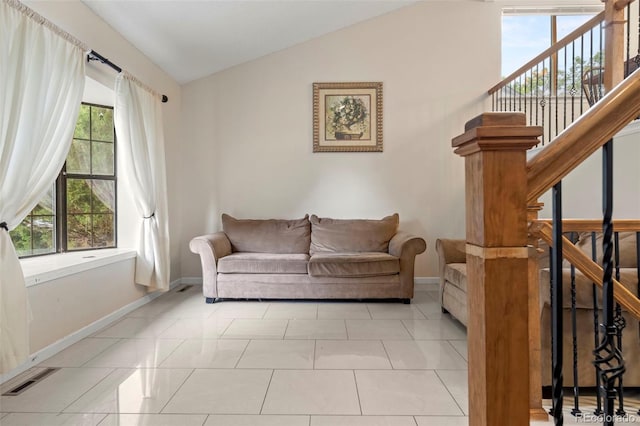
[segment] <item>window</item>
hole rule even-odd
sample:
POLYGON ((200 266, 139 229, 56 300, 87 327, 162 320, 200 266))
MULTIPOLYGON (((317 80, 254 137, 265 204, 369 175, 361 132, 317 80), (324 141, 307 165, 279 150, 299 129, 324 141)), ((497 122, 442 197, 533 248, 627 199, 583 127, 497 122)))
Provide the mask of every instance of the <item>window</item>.
MULTIPOLYGON (((572 13, 566 10, 550 11, 537 11, 528 13, 524 10, 505 10, 502 20, 502 76, 506 77, 549 47, 592 18, 596 11, 588 11, 583 8, 572 13)), ((599 39, 596 44, 599 50, 599 39)), ((578 47, 577 54, 581 53, 578 47)))
POLYGON ((56 181, 55 186, 11 234, 18 255, 22 257, 77 250, 116 247, 116 166, 115 162, 116 146, 112 107, 82 103, 80 110, 71 147, 64 166, 56 181))

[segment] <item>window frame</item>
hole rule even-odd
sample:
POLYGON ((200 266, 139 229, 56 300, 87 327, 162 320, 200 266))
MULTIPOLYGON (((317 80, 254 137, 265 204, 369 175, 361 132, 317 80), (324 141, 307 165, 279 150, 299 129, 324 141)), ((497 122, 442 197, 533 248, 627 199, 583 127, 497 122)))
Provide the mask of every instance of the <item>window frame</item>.
MULTIPOLYGON (((89 147, 90 174, 66 172, 68 155, 54 183, 53 214, 54 234, 53 238, 54 250, 48 253, 29 254, 18 257, 22 259, 40 257, 63 253, 118 248, 118 195, 117 140, 114 122, 113 137, 113 175, 92 174, 93 154, 92 115, 90 109, 89 116, 89 139, 75 138, 75 129, 72 138, 90 142, 89 147), (69 179, 101 180, 113 182, 114 198, 113 221, 114 227, 113 244, 104 247, 68 248, 68 236, 67 183, 69 179)), ((97 104, 88 102, 81 102, 81 106, 104 108, 114 110, 113 106, 97 104)), ((31 230, 33 230, 33 209, 27 216, 31 218, 31 230)), ((91 215, 93 231, 93 218, 96 214, 93 209, 92 203, 92 211, 86 214, 91 215)), ((31 231, 31 250, 33 253, 33 231, 31 231)), ((110 142, 96 140, 97 142, 108 143, 110 142)))
MULTIPOLYGON (((56 180, 56 214, 56 230, 60 230, 56 234, 56 253, 74 252, 105 249, 118 247, 117 236, 117 212, 118 208, 117 185, 117 136, 115 130, 115 123, 114 121, 113 160, 113 175, 98 175, 91 173, 87 174, 77 173, 70 173, 66 171, 67 165, 66 159, 59 175, 56 180), (68 221, 67 200, 67 183, 68 179, 75 179, 98 180, 113 181, 114 185, 114 242, 113 246, 68 249, 68 229, 67 225, 68 221)), ((94 140, 91 133, 92 125, 92 115, 90 111, 89 116, 89 122, 90 134, 89 139, 79 139, 89 141, 90 153, 89 159, 91 164, 93 164, 93 144, 94 140)), ((101 105, 82 101, 81 105, 92 107, 104 108, 114 110, 114 106, 101 105)), ((88 213, 92 218, 97 213, 88 213)))

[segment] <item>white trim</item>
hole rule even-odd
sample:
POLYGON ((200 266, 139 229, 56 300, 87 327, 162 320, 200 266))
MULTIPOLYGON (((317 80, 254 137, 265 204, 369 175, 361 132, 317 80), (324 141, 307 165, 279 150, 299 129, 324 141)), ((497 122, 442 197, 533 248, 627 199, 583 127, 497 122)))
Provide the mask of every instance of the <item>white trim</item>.
POLYGON ((439 284, 439 277, 415 277, 414 280, 415 285, 430 285, 439 284))
MULTIPOLYGON (((613 138, 617 138, 639 133, 640 133, 640 120, 635 120, 630 123, 617 133, 613 138)), ((547 144, 546 146, 539 145, 526 151, 526 157, 527 161, 529 161, 542 151, 545 147, 550 145, 547 144)))
MULTIPOLYGON (((146 295, 122 307, 108 315, 99 319, 53 343, 35 353, 30 355, 29 359, 14 369, 0 376, 0 384, 4 383, 60 352, 70 346, 104 328, 138 308, 161 296, 164 292, 157 291, 146 295)), ((181 279, 176 279, 170 285, 170 290, 183 283, 181 279)))
POLYGON ((438 289, 439 284, 440 280, 439 277, 415 277, 414 282, 415 290, 422 291, 434 291, 438 289))
POLYGON ((186 285, 202 285, 204 280, 200 277, 184 277, 182 278, 181 279, 181 284, 186 285))
POLYGON ((136 257, 136 250, 117 248, 63 253, 20 259, 21 264, 25 278, 25 283, 26 287, 37 285, 56 279, 107 265, 136 257))

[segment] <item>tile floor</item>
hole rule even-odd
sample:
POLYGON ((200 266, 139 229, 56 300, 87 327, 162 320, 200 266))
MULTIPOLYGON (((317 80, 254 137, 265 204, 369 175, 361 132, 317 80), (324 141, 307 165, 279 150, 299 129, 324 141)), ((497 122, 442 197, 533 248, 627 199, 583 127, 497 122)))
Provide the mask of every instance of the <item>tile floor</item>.
MULTIPOLYGON (((226 302, 205 304, 199 288, 194 285, 183 292, 172 291, 131 313, 119 321, 70 347, 36 367, 61 367, 57 371, 19 395, 0 397, 0 425, 54 426, 59 425, 248 426, 468 426, 466 331, 459 323, 440 312, 436 291, 417 291, 413 304, 308 302, 226 302)), ((17 378, 1 386, 4 393, 22 379, 17 378)))

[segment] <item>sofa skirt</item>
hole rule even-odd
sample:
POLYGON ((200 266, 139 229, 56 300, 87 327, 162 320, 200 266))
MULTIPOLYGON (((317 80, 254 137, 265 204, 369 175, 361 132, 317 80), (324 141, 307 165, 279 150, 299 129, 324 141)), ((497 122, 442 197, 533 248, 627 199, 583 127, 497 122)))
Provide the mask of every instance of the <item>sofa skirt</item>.
POLYGON ((329 277, 312 277, 306 274, 227 274, 219 273, 217 277, 217 298, 293 299, 357 299, 396 298, 401 299, 412 298, 414 294, 403 294, 401 291, 399 274, 380 276, 351 278, 329 277))

